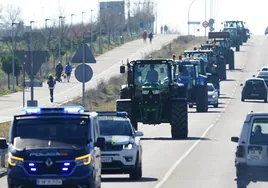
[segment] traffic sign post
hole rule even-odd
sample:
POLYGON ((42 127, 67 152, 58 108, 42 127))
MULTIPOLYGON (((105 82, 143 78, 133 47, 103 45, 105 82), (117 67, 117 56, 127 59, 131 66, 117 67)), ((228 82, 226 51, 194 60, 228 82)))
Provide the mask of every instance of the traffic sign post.
POLYGON ((25 87, 31 87, 33 84, 33 87, 43 87, 43 83, 41 82, 32 82, 34 83, 30 82, 25 82, 25 87))
POLYGON ((92 78, 93 74, 93 72, 90 66, 89 66, 84 63, 96 63, 96 61, 93 55, 91 50, 85 42, 83 41, 79 48, 73 57, 71 61, 73 63, 83 63, 76 68, 75 73, 76 79, 80 82, 82 82, 82 106, 85 107, 85 82, 87 82, 92 78), (81 76, 82 74, 82 78, 81 76), (87 75, 87 79, 86 77, 87 75))

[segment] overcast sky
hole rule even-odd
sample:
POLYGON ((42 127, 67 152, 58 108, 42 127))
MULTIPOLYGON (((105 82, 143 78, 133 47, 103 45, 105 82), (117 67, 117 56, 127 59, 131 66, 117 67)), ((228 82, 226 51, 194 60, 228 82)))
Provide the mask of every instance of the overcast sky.
MULTIPOLYGON (((221 21, 226 20, 244 20, 254 34, 263 34, 265 29, 268 25, 268 21, 266 15, 268 4, 268 0, 257 0, 253 1, 249 0, 196 0, 192 5, 190 12, 190 20, 203 22, 205 19, 205 1, 207 1, 207 21, 210 17, 210 15, 215 18, 218 26, 216 29, 220 29, 221 21), (217 13, 210 13, 210 4, 213 9, 211 10, 217 10, 217 13)), ((83 11, 88 13, 84 14, 84 20, 88 22, 90 21, 90 9, 98 10, 98 0, 0 0, 0 4, 5 5, 12 4, 20 7, 22 11, 21 17, 25 22, 26 26, 32 20, 39 22, 35 23, 35 27, 43 26, 45 18, 58 18, 61 10, 66 17, 66 21, 70 23, 71 14, 76 14, 77 16, 73 18, 73 22, 81 22, 82 14, 83 11)), ((181 33, 187 33, 188 9, 189 6, 193 0, 153 0, 158 3, 158 14, 157 18, 158 28, 163 24, 167 24, 173 28, 177 28, 181 33)), ((200 30, 199 34, 204 34, 203 26, 199 26, 200 30)), ((97 17, 97 11, 93 11, 93 18, 97 17)), ((191 27, 191 33, 194 33, 194 27, 191 27)), ((139 1, 137 0, 130 0, 130 2, 139 1)))

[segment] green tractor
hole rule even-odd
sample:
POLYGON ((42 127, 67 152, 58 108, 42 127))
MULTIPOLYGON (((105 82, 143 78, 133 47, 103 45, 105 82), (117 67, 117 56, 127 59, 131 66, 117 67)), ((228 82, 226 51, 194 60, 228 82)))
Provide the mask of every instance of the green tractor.
POLYGON ((230 34, 230 45, 231 47, 235 47, 236 51, 240 51, 241 38, 238 33, 238 29, 235 27, 227 27, 223 28, 222 32, 229 32, 230 34))
POLYGON ((246 23, 242 21, 238 21, 238 20, 236 21, 225 21, 221 23, 224 25, 224 29, 226 27, 234 27, 238 29, 238 34, 240 37, 240 45, 244 44, 242 43, 245 42, 243 43, 247 42, 248 38, 247 33, 247 31, 244 24, 246 23))
MULTIPOLYGON (((225 63, 229 65, 229 70, 233 70, 235 69, 234 62, 234 52, 231 48, 230 41, 230 33, 228 32, 209 32, 209 34, 208 38, 213 40, 212 43, 219 45, 219 52, 220 56, 222 56, 225 62, 225 63)), ((221 80, 227 80, 225 79, 227 78, 223 79, 221 80)))
POLYGON ((120 97, 116 102, 117 111, 125 111, 127 112, 133 126, 137 131, 138 127, 138 122, 142 122, 144 124, 154 125, 164 123, 171 123, 171 132, 172 138, 179 139, 188 138, 188 113, 186 93, 183 84, 179 84, 175 78, 174 74, 176 67, 174 60, 162 59, 151 59, 149 60, 137 60, 129 62, 125 65, 120 66, 120 73, 124 73, 127 72, 127 84, 122 86, 120 97))

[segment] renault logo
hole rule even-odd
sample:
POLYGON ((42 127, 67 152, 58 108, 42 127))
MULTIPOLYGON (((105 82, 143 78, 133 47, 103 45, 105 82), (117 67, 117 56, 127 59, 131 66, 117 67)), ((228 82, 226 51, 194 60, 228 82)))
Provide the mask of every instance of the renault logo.
POLYGON ((53 161, 49 158, 48 158, 45 163, 47 166, 48 167, 50 167, 53 163, 53 161))

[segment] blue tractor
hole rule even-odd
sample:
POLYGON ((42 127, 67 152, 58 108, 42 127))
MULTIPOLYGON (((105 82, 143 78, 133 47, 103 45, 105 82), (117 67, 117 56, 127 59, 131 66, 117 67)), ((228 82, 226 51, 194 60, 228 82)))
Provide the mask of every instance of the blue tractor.
POLYGON ((192 108, 195 104, 196 106, 196 111, 199 112, 207 112, 208 110, 208 101, 207 82, 207 78, 205 70, 205 62, 202 58, 196 59, 187 58, 183 59, 179 58, 179 60, 176 64, 181 68, 178 68, 182 71, 178 71, 176 75, 178 79, 178 83, 183 84, 185 88, 188 102, 190 108, 192 108))

